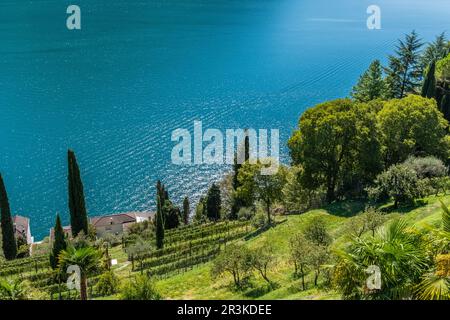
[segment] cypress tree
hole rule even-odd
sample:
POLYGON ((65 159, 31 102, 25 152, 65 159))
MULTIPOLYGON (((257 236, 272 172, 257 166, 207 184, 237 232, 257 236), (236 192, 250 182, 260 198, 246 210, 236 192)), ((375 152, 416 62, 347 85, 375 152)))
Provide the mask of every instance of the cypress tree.
MULTIPOLYGON (((239 163, 238 159, 240 158, 236 152, 234 158, 233 171, 233 175, 232 186, 233 190, 231 208, 229 216, 229 220, 234 220, 238 218, 238 213, 243 206, 243 201, 236 192, 240 185, 238 178, 239 171, 242 167, 242 163, 239 163)), ((250 147, 249 134, 248 129, 245 129, 244 146, 243 144, 244 151, 243 149, 244 155, 244 163, 250 159, 250 147)), ((242 152, 242 149, 238 147, 238 152, 242 152)))
POLYGON ((160 197, 158 194, 157 199, 157 210, 155 219, 156 229, 156 245, 158 249, 162 249, 164 244, 164 224, 160 197))
POLYGON ((248 129, 245 130, 244 148, 244 160, 247 161, 250 159, 250 147, 249 136, 248 129))
POLYGON ((72 150, 68 150, 68 193, 69 203, 70 219, 73 237, 76 237, 82 230, 86 236, 88 234, 88 221, 85 203, 83 185, 81 180, 80 171, 76 160, 74 152, 72 150))
POLYGON ((2 246, 5 258, 8 260, 12 260, 16 258, 17 254, 17 246, 14 231, 13 222, 11 216, 9 202, 5 186, 3 180, 1 173, 0 175, 0 212, 1 218, 2 242, 2 246))
POLYGON ((239 171, 242 165, 238 163, 237 159, 237 155, 235 153, 233 168, 233 176, 232 185, 233 191, 232 198, 231 209, 229 217, 230 220, 234 220, 238 218, 238 213, 241 207, 239 198, 237 195, 236 191, 240 185, 239 186, 238 175, 239 171))
POLYGON ((440 104, 440 108, 441 112, 444 114, 445 120, 446 118, 449 122, 450 120, 450 94, 444 94, 442 97, 440 104))
POLYGON ((430 98, 435 98, 436 96, 436 80, 435 76, 436 62, 432 61, 430 65, 427 73, 423 83, 421 94, 423 97, 430 98))
POLYGON ((61 251, 65 250, 67 247, 67 243, 66 243, 63 230, 59 214, 57 214, 54 229, 54 240, 53 244, 52 251, 50 254, 50 264, 53 269, 56 269, 58 265, 58 257, 61 251))
POLYGON ((183 220, 186 225, 189 223, 189 220, 190 206, 188 197, 186 196, 183 201, 183 220))
POLYGON ((157 194, 160 198, 160 199, 162 206, 163 206, 166 200, 169 200, 169 197, 168 192, 165 188, 164 183, 163 185, 159 179, 156 186, 157 194))
POLYGON ((221 201, 220 188, 214 183, 213 183, 208 192, 206 203, 206 208, 207 216, 210 220, 215 221, 220 220, 221 201))

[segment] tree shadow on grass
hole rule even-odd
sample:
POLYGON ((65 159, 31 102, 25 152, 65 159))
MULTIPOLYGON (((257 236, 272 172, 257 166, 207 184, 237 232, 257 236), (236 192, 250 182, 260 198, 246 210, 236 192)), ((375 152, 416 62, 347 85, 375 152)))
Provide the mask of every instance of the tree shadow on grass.
POLYGON ((367 201, 361 200, 347 200, 343 201, 335 202, 322 208, 330 214, 341 217, 351 217, 356 215, 364 210, 367 204, 367 201))
POLYGON ((393 203, 386 205, 380 207, 379 210, 384 213, 387 214, 396 212, 401 214, 408 213, 413 210, 424 206, 428 204, 428 201, 420 199, 413 202, 415 203, 404 205, 400 205, 396 208, 393 203))
POLYGON ((280 287, 280 285, 276 283, 272 283, 272 285, 267 284, 252 288, 244 293, 244 296, 255 299, 264 295, 280 287))
POLYGON ((258 236, 266 231, 267 231, 276 226, 286 222, 287 220, 288 219, 283 219, 283 220, 275 222, 273 222, 270 224, 268 224, 252 232, 244 237, 244 240, 247 241, 258 236))

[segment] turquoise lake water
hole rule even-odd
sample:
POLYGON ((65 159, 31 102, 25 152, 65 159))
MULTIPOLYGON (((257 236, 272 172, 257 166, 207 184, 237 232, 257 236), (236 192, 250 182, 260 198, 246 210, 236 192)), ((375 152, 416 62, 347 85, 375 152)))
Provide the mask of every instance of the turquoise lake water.
POLYGON ((177 128, 186 128, 193 132, 193 120, 203 120, 203 128, 272 128, 280 130, 282 160, 289 162, 286 141, 297 123, 299 115, 307 108, 325 100, 346 96, 357 79, 374 58, 385 60, 386 55, 394 51, 395 40, 414 29, 427 41, 450 27, 450 0, 379 0, 375 1, 355 0, 325 1, 321 0, 168 0, 162 1, 102 0, 1 0, 0 6, 0 169, 5 181, 13 213, 30 217, 33 236, 38 240, 46 236, 58 211, 68 223, 66 163, 67 148, 74 148, 82 173, 88 210, 91 216, 124 211, 154 209, 154 184, 159 177, 166 184, 173 199, 179 202, 187 194, 193 203, 214 179, 230 168, 226 166, 176 166, 171 163, 171 131, 177 128), (75 3, 81 7, 82 30, 70 31, 66 28, 66 7, 75 3), (367 6, 379 4, 382 14, 382 30, 367 30, 367 6))

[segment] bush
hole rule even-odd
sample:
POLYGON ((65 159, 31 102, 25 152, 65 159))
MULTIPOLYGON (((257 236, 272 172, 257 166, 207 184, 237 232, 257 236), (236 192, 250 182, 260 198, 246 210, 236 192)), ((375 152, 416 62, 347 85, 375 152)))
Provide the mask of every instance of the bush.
POLYGON ((367 189, 370 198, 374 200, 381 200, 386 196, 394 199, 394 206, 396 209, 400 203, 412 203, 417 198, 421 197, 425 194, 424 183, 421 183, 415 171, 406 165, 404 163, 392 166, 377 177, 375 182, 375 186, 367 189))
POLYGON ((115 294, 117 292, 119 285, 119 280, 111 270, 107 272, 100 275, 97 283, 95 287, 95 291, 100 295, 103 296, 107 296, 115 294))
POLYGON ((265 227, 267 224, 267 217, 265 213, 259 210, 258 210, 254 216, 252 220, 252 224, 255 228, 259 229, 265 227))
POLYGON ((448 171, 444 164, 441 160, 431 156, 426 157, 412 157, 408 158, 405 162, 405 166, 415 171, 419 179, 430 178, 442 177, 447 175, 448 171))
POLYGON ((253 209, 249 207, 244 207, 240 209, 238 213, 238 219, 242 221, 248 221, 252 219, 255 215, 255 213, 253 209))
POLYGON ((325 222, 322 217, 314 217, 308 224, 305 229, 304 234, 305 232, 305 238, 313 243, 317 245, 324 246, 328 246, 332 241, 331 237, 326 230, 326 226, 325 222))
POLYGON ((120 294, 120 298, 123 300, 159 300, 162 298, 155 288, 152 280, 146 275, 138 275, 128 281, 122 286, 120 294))

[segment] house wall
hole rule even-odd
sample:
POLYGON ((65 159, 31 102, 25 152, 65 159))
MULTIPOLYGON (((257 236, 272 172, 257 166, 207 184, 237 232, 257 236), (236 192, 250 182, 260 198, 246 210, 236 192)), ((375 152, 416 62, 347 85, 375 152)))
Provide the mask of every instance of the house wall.
POLYGON ((104 226, 100 227, 96 227, 96 233, 97 237, 100 237, 106 233, 118 234, 122 234, 123 232, 123 228, 122 224, 114 224, 112 225, 104 226))

